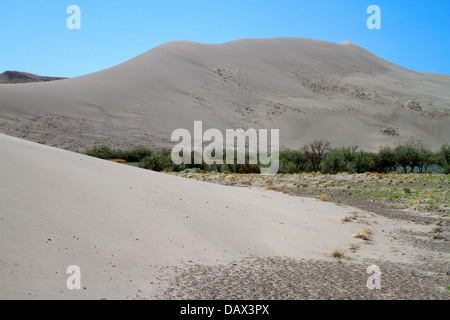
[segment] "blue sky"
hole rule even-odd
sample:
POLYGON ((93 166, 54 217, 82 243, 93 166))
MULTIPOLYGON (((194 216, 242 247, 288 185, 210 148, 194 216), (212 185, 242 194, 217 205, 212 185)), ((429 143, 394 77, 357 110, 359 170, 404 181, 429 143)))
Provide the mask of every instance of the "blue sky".
POLYGON ((108 0, 0 0, 0 73, 6 70, 25 71, 41 75, 74 77, 102 70, 119 64, 165 42, 176 40, 187 40, 208 43, 220 43, 243 38, 301 37, 324 40, 336 43, 347 40, 359 45, 385 59, 413 70, 420 71, 450 74, 450 0, 291 0, 183 0, 108 0), (369 5, 378 5, 381 9, 381 30, 369 30, 365 24, 369 16, 366 12, 369 5), (78 5, 81 10, 81 30, 69 30, 65 24, 69 16, 66 11, 70 5, 78 5))

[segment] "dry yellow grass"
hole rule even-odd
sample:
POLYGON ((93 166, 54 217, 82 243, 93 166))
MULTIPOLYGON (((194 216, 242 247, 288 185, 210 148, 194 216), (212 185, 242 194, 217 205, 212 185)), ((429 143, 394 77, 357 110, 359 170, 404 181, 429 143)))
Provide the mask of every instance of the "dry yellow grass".
POLYGON ((280 192, 281 190, 280 188, 271 184, 269 184, 265 186, 266 191, 267 190, 278 191, 280 192))
POLYGON ((335 249, 331 254, 332 257, 339 259, 341 259, 345 257, 345 254, 343 250, 339 249, 335 249))
POLYGON ((322 201, 328 201, 328 199, 327 195, 323 194, 322 194, 319 199, 322 201))
POLYGON ((372 233, 369 229, 360 229, 354 234, 353 235, 354 238, 362 239, 370 242, 372 233))
POLYGON ((116 163, 126 163, 126 160, 122 159, 112 159, 108 160, 116 163))

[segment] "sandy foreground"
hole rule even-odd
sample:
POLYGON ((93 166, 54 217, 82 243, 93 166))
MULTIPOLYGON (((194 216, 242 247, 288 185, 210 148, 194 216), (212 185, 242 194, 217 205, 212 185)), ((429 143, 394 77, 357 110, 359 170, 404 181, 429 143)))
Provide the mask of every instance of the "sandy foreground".
POLYGON ((259 299, 350 298, 449 298, 443 286, 448 285, 448 253, 431 251, 401 239, 399 231, 424 232, 430 227, 409 222, 390 219, 352 208, 310 198, 303 198, 255 188, 242 188, 212 184, 139 169, 93 158, 0 134, 0 299, 160 299, 223 298, 228 299, 251 298, 259 299), (382 291, 374 292, 366 288, 366 267, 376 262, 383 273, 382 291), (74 264, 81 268, 82 290, 68 290, 66 268, 74 264), (367 220, 373 233, 373 240, 369 245, 351 236, 358 230, 367 227, 367 220), (329 255, 338 247, 350 258, 341 264, 329 255), (364 219, 360 222, 342 223, 342 218, 356 213, 364 219), (418 265, 429 265, 427 270, 419 270, 418 265), (353 245, 360 247, 354 252, 347 250, 353 245))

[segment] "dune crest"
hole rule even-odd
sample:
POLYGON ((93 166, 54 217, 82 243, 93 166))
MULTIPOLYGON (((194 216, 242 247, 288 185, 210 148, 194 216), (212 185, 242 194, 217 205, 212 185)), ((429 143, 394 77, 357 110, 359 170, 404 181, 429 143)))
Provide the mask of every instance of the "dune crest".
POLYGON ((327 139, 335 146, 357 145, 369 151, 376 150, 383 145, 393 145, 413 137, 431 148, 437 148, 450 138, 450 76, 415 72, 388 62, 353 44, 343 45, 316 40, 296 38, 259 39, 245 39, 214 45, 180 41, 166 43, 115 67, 89 75, 55 82, 0 86, 0 132, 29 140, 63 148, 75 149, 105 144, 126 148, 133 144, 157 147, 168 146, 172 131, 179 128, 191 129, 195 120, 202 120, 206 126, 223 130, 230 128, 280 129, 280 145, 297 148, 315 139, 327 139), (387 134, 386 128, 390 128, 396 134, 387 134))

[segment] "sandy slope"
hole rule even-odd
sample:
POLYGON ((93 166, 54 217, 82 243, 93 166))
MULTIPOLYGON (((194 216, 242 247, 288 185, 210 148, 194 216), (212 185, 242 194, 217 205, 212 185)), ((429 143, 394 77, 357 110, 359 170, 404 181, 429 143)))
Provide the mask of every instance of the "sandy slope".
POLYGON ((334 146, 359 145, 367 150, 375 150, 382 145, 392 145, 413 137, 435 149, 450 139, 450 76, 415 72, 390 63, 351 43, 336 44, 317 40, 292 38, 288 39, 241 40, 218 45, 211 45, 181 41, 164 44, 120 65, 97 73, 56 82, 0 86, 0 132, 53 146, 76 149, 102 143, 117 147, 126 147, 132 145, 167 146, 173 129, 184 128, 193 131, 193 120, 202 120, 205 128, 279 128, 281 145, 296 148, 317 138, 329 139, 334 146))
MULTIPOLYGON (((354 224, 342 224, 341 219, 354 209, 306 198, 299 198, 269 191, 222 186, 195 181, 112 163, 6 136, 0 135, 0 275, 0 298, 49 298, 64 299, 87 298, 125 298, 138 294, 151 299, 164 287, 165 267, 194 263, 212 265, 226 263, 250 256, 266 257, 277 256, 299 259, 306 258, 329 259, 330 252, 336 248, 348 248, 349 244, 360 241, 351 237, 358 226, 354 224), (71 291, 66 288, 66 268, 70 265, 81 266, 83 290, 71 291)), ((374 226, 376 244, 363 247, 354 258, 380 258, 398 261, 405 258, 404 253, 413 251, 395 245, 395 250, 388 249, 392 240, 384 237, 390 228, 399 227, 395 222, 388 223, 369 215, 367 219, 377 219, 379 226, 374 226), (376 232, 377 228, 387 229, 385 234, 376 232)))

